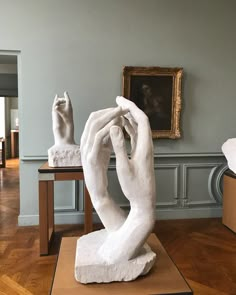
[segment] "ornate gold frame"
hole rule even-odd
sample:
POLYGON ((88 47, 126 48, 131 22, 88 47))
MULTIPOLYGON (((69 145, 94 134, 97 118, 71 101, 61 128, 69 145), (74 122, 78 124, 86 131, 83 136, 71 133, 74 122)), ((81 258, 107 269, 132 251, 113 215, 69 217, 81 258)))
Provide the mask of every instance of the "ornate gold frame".
MULTIPOLYGON (((181 100, 181 87, 183 72, 183 68, 177 68, 155 67, 137 67, 125 66, 123 69, 123 96, 131 100, 137 104, 134 97, 132 97, 131 89, 135 89, 134 79, 132 86, 132 78, 137 79, 135 77, 139 76, 140 81, 148 81, 148 79, 154 81, 154 88, 155 86, 155 80, 160 84, 157 88, 161 86, 161 81, 164 78, 160 78, 158 82, 158 77, 168 77, 164 79, 169 79, 169 85, 171 85, 171 90, 166 90, 170 93, 168 100, 170 101, 169 110, 169 114, 167 120, 169 120, 169 126, 171 127, 166 130, 153 129, 151 125, 153 139, 154 138, 166 138, 175 139, 181 137, 180 128, 180 122, 181 100)), ((165 85, 162 87, 166 87, 165 85)))

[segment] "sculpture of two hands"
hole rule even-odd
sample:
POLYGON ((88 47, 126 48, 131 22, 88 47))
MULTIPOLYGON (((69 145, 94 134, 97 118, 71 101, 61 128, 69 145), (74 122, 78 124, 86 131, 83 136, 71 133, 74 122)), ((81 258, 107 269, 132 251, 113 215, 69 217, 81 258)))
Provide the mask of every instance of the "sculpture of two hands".
MULTIPOLYGON (((80 142, 80 153, 86 185, 94 207, 104 226, 105 230, 88 234, 79 239, 77 243, 75 270, 75 276, 77 280, 84 283, 93 282, 107 282, 115 280, 131 280, 148 272, 154 263, 156 255, 145 243, 153 227, 155 219, 155 185, 153 161, 153 146, 151 132, 148 117, 132 102, 118 95, 116 99, 117 107, 100 110, 92 113, 87 120, 80 142), (128 215, 118 206, 109 194, 107 172, 112 148, 116 157, 116 169, 121 189, 130 203, 130 211, 128 215), (131 140, 131 155, 128 157, 123 131, 123 127, 129 135, 131 140), (98 264, 102 268, 98 271, 98 264)), ((56 96, 53 105, 52 113, 53 121, 53 130, 55 142, 54 149, 61 158, 61 162, 64 166, 64 158, 70 166, 77 154, 73 155, 68 162, 68 150, 75 148, 73 114, 70 98, 66 92, 62 98, 56 96)))
POLYGON ((116 100, 118 107, 98 111, 91 114, 85 126, 81 139, 81 157, 86 183, 93 205, 97 212, 102 222, 109 234, 99 251, 100 256, 108 263, 114 263, 123 260, 128 260, 136 256, 138 252, 145 242, 153 227, 154 221, 155 186, 153 160, 153 146, 149 121, 146 115, 132 102, 122 97, 118 96, 116 100), (110 196, 107 189, 108 183, 107 176, 107 172, 112 146, 116 156, 116 168, 119 181, 122 191, 130 203, 130 211, 127 218, 124 212, 114 201, 110 196), (125 145, 125 141, 122 129, 123 125, 131 139, 131 158, 128 157, 125 145))

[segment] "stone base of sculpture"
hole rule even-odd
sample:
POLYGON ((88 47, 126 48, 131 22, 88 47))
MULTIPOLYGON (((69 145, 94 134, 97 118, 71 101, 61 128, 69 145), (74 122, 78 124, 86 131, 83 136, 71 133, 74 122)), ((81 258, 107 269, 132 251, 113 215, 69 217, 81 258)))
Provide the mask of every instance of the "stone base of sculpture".
POLYGON ((114 281, 130 281, 135 279, 139 276, 147 274, 152 267, 155 262, 156 255, 150 248, 147 244, 142 247, 138 256, 134 258, 127 261, 121 261, 117 263, 111 264, 106 263, 98 254, 98 250, 104 242, 108 234, 106 230, 97 231, 83 236, 77 240, 77 244, 75 266, 75 276, 76 280, 80 282, 85 284, 90 283, 108 283, 114 281))
POLYGON ((48 163, 50 167, 65 167, 82 166, 81 161, 80 153, 80 149, 79 145, 59 145, 61 146, 53 145, 48 151, 48 163))

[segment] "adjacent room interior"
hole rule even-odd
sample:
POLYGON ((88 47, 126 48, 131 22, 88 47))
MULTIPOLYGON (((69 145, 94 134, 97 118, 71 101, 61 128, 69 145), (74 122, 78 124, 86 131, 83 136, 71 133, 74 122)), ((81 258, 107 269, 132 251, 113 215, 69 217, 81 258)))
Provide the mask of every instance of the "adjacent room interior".
MULTIPOLYGON (((162 97, 153 98, 153 102, 162 102, 166 94, 174 98, 171 104, 168 100, 168 124, 159 130, 150 119, 154 152, 153 157, 156 188, 155 215, 156 222, 153 231, 190 288, 194 294, 236 294, 236 227, 235 174, 229 171, 227 161, 220 148, 227 139, 236 137, 235 124, 236 36, 231 32, 236 26, 236 2, 232 0, 187 1, 141 0, 117 1, 113 0, 39 1, 0 1, 4 13, 0 19, 0 294, 58 294, 53 287, 62 237, 77 237, 103 227, 98 215, 91 205, 80 169, 74 170, 69 174, 59 176, 47 166, 49 149, 54 143, 52 124, 52 107, 56 93, 60 98, 67 90, 73 105, 73 115, 75 130, 75 142, 79 145, 86 121, 92 112, 116 106, 116 96, 123 95, 136 95, 135 85, 141 86, 143 93, 149 96, 151 87, 154 94, 163 86, 162 97), (163 83, 166 74, 174 77, 181 72, 183 78, 176 84, 170 79, 163 83), (51 200, 44 206, 41 201, 47 193, 51 200), (42 223, 47 237, 42 248, 42 223), (149 80, 144 75, 141 68, 147 68, 149 80), (132 75, 139 75, 131 87, 132 75), (49 236, 55 229, 55 233, 51 242, 49 236), (157 72, 153 73, 153 67, 158 67, 157 72), (166 91, 166 85, 173 88, 166 91)), ((108 167, 108 189, 116 203, 128 213, 131 205, 122 191, 116 171, 116 158, 113 152, 108 167)), ((145 109, 138 97, 134 102, 148 114, 154 104, 145 109)), ((119 283, 114 283, 114 294, 119 294, 119 283)), ((144 280, 143 289, 150 293, 144 280)), ((106 293, 105 283, 100 289, 106 293)), ((97 288, 95 294, 102 294, 97 288)))

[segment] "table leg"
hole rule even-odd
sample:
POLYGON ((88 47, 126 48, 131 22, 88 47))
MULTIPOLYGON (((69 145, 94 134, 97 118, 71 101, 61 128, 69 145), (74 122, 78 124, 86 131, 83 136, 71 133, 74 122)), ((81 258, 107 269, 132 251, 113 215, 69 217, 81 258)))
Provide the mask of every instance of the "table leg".
POLYGON ((85 209, 84 216, 84 228, 85 234, 92 232, 93 228, 92 212, 93 208, 89 193, 87 189, 86 185, 84 185, 84 211, 85 209))
POLYGON ((53 237, 54 233, 54 185, 53 181, 48 181, 48 212, 47 210, 48 218, 48 226, 49 230, 48 235, 48 239, 49 243, 50 243, 53 237))
POLYGON ((49 235, 48 222, 48 188, 47 181, 39 181, 39 232, 40 238, 39 236, 40 242, 40 255, 47 255, 48 253, 48 239, 49 235))
POLYGON ((53 237, 54 231, 54 188, 53 181, 39 181, 39 225, 40 231, 39 229, 40 235, 40 255, 48 255, 50 243, 53 237))

